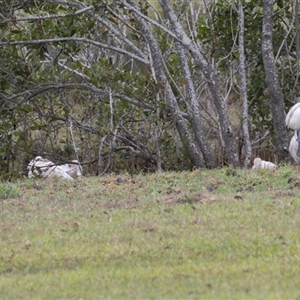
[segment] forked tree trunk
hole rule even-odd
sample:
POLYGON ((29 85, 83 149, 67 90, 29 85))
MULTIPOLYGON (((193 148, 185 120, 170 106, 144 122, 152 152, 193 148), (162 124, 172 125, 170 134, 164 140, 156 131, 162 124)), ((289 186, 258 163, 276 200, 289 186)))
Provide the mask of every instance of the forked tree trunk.
MULTIPOLYGON (((161 86, 161 89, 164 95, 167 106, 171 113, 177 130, 184 145, 187 145, 189 156, 193 166, 198 167, 204 167, 203 161, 195 143, 194 142, 188 129, 182 113, 180 109, 175 96, 166 76, 164 69, 164 65, 162 59, 162 55, 157 39, 156 39, 146 21, 138 15, 134 13, 136 19, 139 23, 141 32, 142 32, 149 46, 150 52, 149 54, 152 56, 153 67, 158 85, 161 86)), ((133 7, 137 8, 136 1, 134 0, 127 0, 133 7)))
POLYGON ((195 139, 201 151, 205 161, 207 167, 211 168, 216 167, 214 158, 212 152, 204 134, 201 123, 200 105, 196 96, 196 93, 192 78, 188 64, 186 51, 182 45, 178 42, 176 42, 177 51, 180 61, 181 66, 181 70, 185 79, 185 83, 187 92, 187 99, 188 97, 190 107, 189 112, 190 117, 194 134, 195 135, 195 139))
POLYGON ((233 135, 231 124, 229 118, 226 104, 222 95, 220 91, 214 71, 211 64, 210 64, 197 44, 188 37, 178 19, 169 0, 158 0, 164 12, 167 16, 173 28, 173 31, 181 43, 191 55, 194 61, 197 66, 201 71, 205 80, 206 80, 209 91, 214 103, 215 107, 217 111, 221 134, 222 138, 224 142, 225 150, 226 155, 229 163, 235 167, 239 167, 239 159, 237 153, 237 147, 236 142, 233 135))

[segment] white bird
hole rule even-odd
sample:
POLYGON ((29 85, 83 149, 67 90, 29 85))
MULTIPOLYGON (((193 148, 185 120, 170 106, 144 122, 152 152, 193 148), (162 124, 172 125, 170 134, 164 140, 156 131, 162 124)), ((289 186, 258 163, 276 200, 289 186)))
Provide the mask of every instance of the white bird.
POLYGON ((54 166, 50 166, 45 173, 42 174, 41 177, 46 178, 54 178, 56 177, 65 179, 69 180, 73 180, 73 178, 66 172, 64 168, 58 165, 52 165, 54 166))
POLYGON ((30 161, 27 167, 28 173, 28 177, 31 178, 38 176, 42 176, 50 167, 54 165, 50 160, 45 159, 40 156, 37 156, 36 158, 30 161))
POLYGON ((73 178, 81 177, 82 175, 82 168, 78 161, 79 160, 72 160, 71 163, 66 164, 62 165, 60 165, 66 172, 69 175, 73 178))
POLYGON ((277 167, 277 165, 271 162, 262 160, 263 159, 256 157, 258 158, 255 158, 253 162, 253 166, 252 169, 273 169, 277 167))
POLYGON ((300 160, 300 103, 297 103, 291 107, 287 115, 286 116, 285 122, 287 127, 292 129, 295 131, 294 135, 291 140, 289 150, 291 155, 296 162, 299 162, 297 161, 298 157, 300 160), (292 153, 291 150, 291 146, 292 148, 292 153))
POLYGON ((73 180, 74 178, 82 176, 82 168, 77 160, 71 161, 73 162, 69 164, 59 165, 54 164, 52 161, 43 158, 40 156, 38 156, 30 162, 27 167, 28 173, 29 178, 35 177, 50 178, 57 177, 69 180, 73 180))
POLYGON ((291 156, 296 163, 299 163, 300 161, 300 156, 297 155, 297 153, 299 149, 299 142, 297 140, 297 131, 295 131, 293 137, 291 139, 289 146, 289 151, 291 156))

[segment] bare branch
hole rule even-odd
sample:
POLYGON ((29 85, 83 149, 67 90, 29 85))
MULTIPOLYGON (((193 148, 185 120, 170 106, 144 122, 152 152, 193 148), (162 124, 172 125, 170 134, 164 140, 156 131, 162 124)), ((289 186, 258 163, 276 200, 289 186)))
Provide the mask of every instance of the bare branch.
POLYGON ((113 96, 119 99, 127 102, 132 104, 136 106, 142 107, 146 109, 152 110, 156 109, 154 107, 148 104, 137 101, 130 98, 125 95, 117 93, 113 93, 113 96))
POLYGON ((159 28, 172 37, 177 41, 183 43, 188 42, 190 41, 183 41, 173 32, 169 30, 165 27, 159 23, 152 19, 148 17, 142 13, 137 9, 133 6, 128 3, 124 2, 123 1, 124 6, 133 11, 140 17, 145 20, 159 28))
MULTIPOLYGON (((44 2, 55 4, 68 6, 69 7, 78 8, 78 4, 74 2, 65 1, 57 0, 45 0, 44 2)), ((85 4, 81 2, 81 4, 80 2, 81 6, 86 7, 86 5, 83 5, 85 4)))
MULTIPOLYGON (((106 20, 98 15, 93 13, 89 11, 84 12, 89 15, 92 18, 96 20, 107 27, 108 30, 117 37, 119 38, 129 46, 135 54, 147 60, 147 56, 143 53, 141 52, 139 48, 126 37, 117 29, 110 23, 106 20)), ((68 7, 72 7, 83 10, 82 9, 86 8, 85 4, 83 3, 72 3, 64 1, 56 0, 46 0, 44 1, 50 3, 55 4, 64 5, 68 7)), ((120 16, 115 13, 109 6, 106 6, 106 7, 114 17, 115 17, 128 27, 132 29, 134 31, 138 31, 134 28, 120 16)))
MULTIPOLYGON (((46 84, 40 85, 36 87, 22 92, 16 95, 9 97, 4 100, 11 101, 21 97, 25 99, 21 102, 25 102, 28 101, 36 96, 49 90, 68 89, 82 89, 87 90, 95 94, 105 97, 109 94, 107 91, 96 87, 93 85, 82 83, 72 83, 66 84, 59 83, 55 84, 46 84)), ((136 106, 151 110, 154 110, 154 107, 150 105, 130 98, 122 94, 116 93, 111 94, 117 98, 124 101, 136 106)))
POLYGON ((150 64, 149 60, 136 55, 132 53, 117 47, 112 46, 107 44, 98 42, 90 39, 78 37, 64 37, 62 38, 38 39, 34 40, 22 41, 2 41, 0 42, 0 46, 8 46, 21 45, 38 44, 53 43, 70 41, 81 42, 94 45, 99 47, 102 48, 109 49, 128 56, 136 60, 141 62, 146 65, 150 64))
MULTIPOLYGON (((64 69, 81 77, 86 79, 90 79, 89 76, 86 75, 76 70, 69 67, 65 64, 57 60, 58 61, 56 61, 58 65, 64 69)), ((54 62, 54 58, 52 57, 47 53, 45 53, 45 56, 49 59, 49 63, 53 63, 54 62)))
POLYGON ((74 16, 81 14, 89 10, 93 10, 94 8, 93 6, 89 6, 74 12, 75 13, 64 14, 60 14, 45 16, 35 16, 29 17, 11 18, 4 18, 4 16, 0 14, 0 15, 3 19, 0 23, 1 24, 9 22, 13 22, 30 21, 41 20, 56 19, 74 16))
POLYGON ((88 90, 96 94, 100 95, 104 97, 107 93, 103 90, 96 87, 92 85, 88 84, 81 83, 81 84, 72 83, 66 84, 58 83, 56 84, 43 84, 36 87, 23 92, 20 94, 9 98, 9 100, 22 96, 25 96, 25 101, 27 101, 31 99, 39 94, 43 93, 49 90, 68 89, 80 88, 81 89, 88 90))
POLYGON ((125 150, 128 154, 128 156, 134 156, 139 157, 143 159, 148 162, 153 163, 151 164, 157 165, 157 160, 155 157, 148 155, 144 152, 136 150, 133 147, 129 146, 121 146, 119 147, 115 147, 113 150, 113 151, 118 152, 123 151, 125 150))

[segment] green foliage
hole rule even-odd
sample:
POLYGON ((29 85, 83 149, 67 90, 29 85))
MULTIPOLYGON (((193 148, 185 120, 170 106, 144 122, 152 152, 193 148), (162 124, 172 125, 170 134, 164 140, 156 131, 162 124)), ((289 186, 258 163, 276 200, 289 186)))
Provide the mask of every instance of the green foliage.
MULTIPOLYGON (((266 93, 265 75, 261 53, 261 34, 263 11, 263 6, 262 1, 248 0, 243 3, 244 12, 245 34, 244 38, 245 46, 245 53, 249 74, 248 83, 248 94, 250 113, 255 131, 261 131, 265 129, 273 128, 269 97, 266 93)), ((227 74, 229 69, 238 63, 237 47, 238 23, 237 6, 230 1, 217 1, 211 8, 212 20, 207 19, 207 15, 203 15, 199 20, 197 25, 198 33, 198 39, 203 43, 208 54, 213 55, 216 60, 221 62, 217 64, 222 73, 227 74)), ((293 18, 292 16, 293 10, 291 2, 277 1, 274 7, 275 14, 274 19, 273 41, 274 55, 276 56, 281 46, 283 39, 293 50, 294 46, 295 32, 294 28, 290 22, 293 18), (287 35, 287 28, 286 24, 290 24, 292 29, 287 35)), ((296 59, 286 58, 284 51, 279 57, 277 66, 287 107, 290 107, 299 92, 295 87, 295 75, 297 66, 296 59)))

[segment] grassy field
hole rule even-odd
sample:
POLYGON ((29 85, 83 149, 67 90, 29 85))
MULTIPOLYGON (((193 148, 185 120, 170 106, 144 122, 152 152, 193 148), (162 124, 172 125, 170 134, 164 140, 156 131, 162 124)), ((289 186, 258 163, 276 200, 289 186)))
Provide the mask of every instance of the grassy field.
POLYGON ((300 299, 300 173, 296 167, 284 166, 274 171, 260 170, 198 170, 191 172, 155 174, 132 177, 126 174, 115 176, 82 178, 73 182, 33 180, 25 179, 16 183, 0 183, 0 299, 9 299, 198 299, 300 299))

